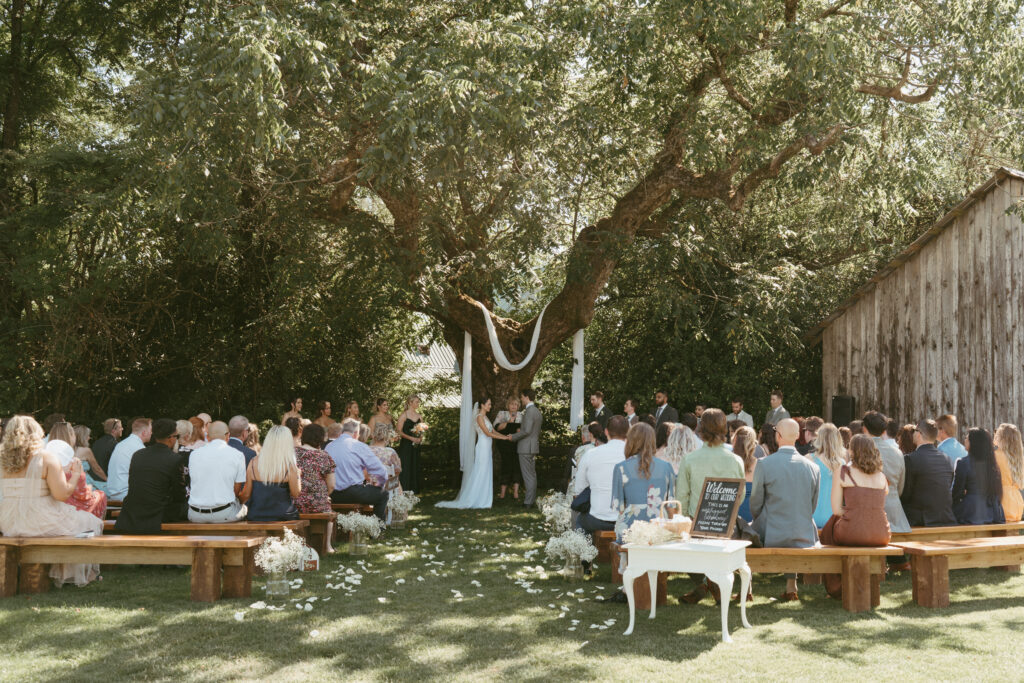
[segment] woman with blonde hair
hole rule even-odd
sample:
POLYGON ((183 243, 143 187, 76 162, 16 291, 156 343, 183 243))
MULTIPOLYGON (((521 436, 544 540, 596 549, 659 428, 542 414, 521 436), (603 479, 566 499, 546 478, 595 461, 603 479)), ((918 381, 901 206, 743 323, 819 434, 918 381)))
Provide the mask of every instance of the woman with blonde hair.
POLYGON ((94 515, 100 520, 104 520, 107 504, 107 498, 105 492, 95 489, 89 484, 85 473, 88 466, 78 459, 75 454, 77 441, 76 435, 70 423, 61 421, 54 424, 49 434, 49 440, 45 448, 57 456, 68 480, 72 478, 71 465, 75 463, 82 469, 83 475, 79 478, 74 492, 65 502, 74 507, 94 515))
POLYGON ((808 457, 819 467, 820 475, 818 502, 813 517, 816 526, 821 530, 833 515, 832 500, 833 480, 838 474, 840 469, 847 459, 847 451, 843 444, 842 436, 839 429, 833 423, 825 423, 818 429, 816 443, 818 448, 808 457))
POLYGON ((618 518, 615 525, 616 537, 621 543, 624 532, 636 521, 646 521, 658 517, 661 503, 673 497, 676 477, 671 464, 664 460, 655 458, 656 444, 655 430, 645 423, 637 423, 630 428, 626 437, 624 451, 625 460, 613 466, 611 507, 618 510, 618 518))
POLYGON ((243 502, 248 501, 248 521, 281 521, 299 519, 299 514, 292 499, 299 496, 301 491, 301 479, 295 455, 295 448, 292 432, 288 427, 279 425, 269 431, 259 455, 252 459, 247 468, 246 483, 239 498, 243 502))
POLYGON ((750 501, 754 471, 758 460, 756 453, 757 441, 757 435, 751 427, 743 425, 735 429, 732 440, 732 452, 743 460, 745 477, 745 494, 737 515, 748 522, 752 522, 752 514, 750 510, 750 501))
MULTIPOLYGON (((69 467, 70 478, 66 477, 58 457, 42 447, 43 433, 39 423, 30 416, 20 415, 12 418, 6 425, 0 447, 0 467, 2 471, 0 509, 0 534, 10 537, 32 537, 73 536, 84 533, 103 534, 103 521, 89 513, 64 504, 72 495, 84 476, 80 461, 74 457, 69 467)), ((50 575, 58 586, 69 582, 81 587, 99 577, 99 564, 53 564, 50 568, 50 575)))
POLYGON ((75 437, 75 455, 83 464, 83 470, 86 474, 87 481, 92 487, 105 492, 106 473, 99 464, 90 446, 91 436, 91 429, 85 425, 75 425, 73 429, 75 437))
POLYGON ((700 447, 699 441, 691 428, 684 424, 677 424, 669 433, 664 449, 656 452, 656 456, 672 465, 674 473, 678 474, 679 468, 686 455, 700 447))
POLYGON ((994 437, 996 461, 1000 471, 1002 482, 1002 504, 1006 522, 1019 522, 1024 514, 1024 497, 1021 490, 1024 486, 1024 447, 1019 429, 1014 424, 1004 423, 999 426, 994 437))
POLYGON ((261 450, 260 435, 259 427, 254 423, 249 423, 245 439, 243 440, 244 445, 250 448, 258 454, 261 450))

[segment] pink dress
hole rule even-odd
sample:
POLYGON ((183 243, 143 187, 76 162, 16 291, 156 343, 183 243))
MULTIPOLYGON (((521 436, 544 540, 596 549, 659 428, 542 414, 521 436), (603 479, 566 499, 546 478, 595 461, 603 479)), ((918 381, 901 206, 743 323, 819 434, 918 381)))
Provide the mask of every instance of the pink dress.
MULTIPOLYGON (((95 489, 87 483, 87 477, 83 471, 73 494, 64 502, 75 508, 89 513, 95 516, 100 520, 104 520, 107 506, 107 498, 105 493, 95 489)), ((64 471, 66 479, 70 482, 71 476, 70 472, 67 467, 64 471)))

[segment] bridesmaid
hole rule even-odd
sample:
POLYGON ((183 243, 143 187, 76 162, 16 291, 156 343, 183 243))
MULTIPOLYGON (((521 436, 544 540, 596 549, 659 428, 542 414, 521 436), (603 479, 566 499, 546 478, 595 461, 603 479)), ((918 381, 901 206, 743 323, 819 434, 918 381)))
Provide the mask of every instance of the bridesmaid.
POLYGON ((418 411, 420 400, 418 396, 412 395, 406 399, 405 409, 398 419, 401 429, 399 435, 401 439, 398 451, 402 469, 399 480, 404 491, 420 491, 420 445, 423 439, 416 431, 416 426, 423 420, 418 411))
POLYGON ((396 432, 398 431, 394 419, 389 412, 389 402, 384 398, 377 398, 375 404, 375 412, 371 417, 367 424, 371 434, 373 433, 378 423, 383 423, 387 424, 396 432))

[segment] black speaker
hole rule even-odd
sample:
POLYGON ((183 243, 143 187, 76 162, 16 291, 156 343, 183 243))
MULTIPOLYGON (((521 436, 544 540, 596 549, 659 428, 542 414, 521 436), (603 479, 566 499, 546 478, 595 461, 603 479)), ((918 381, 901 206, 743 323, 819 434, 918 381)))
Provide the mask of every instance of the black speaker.
POLYGON ((855 419, 855 397, 844 395, 834 395, 832 398, 832 408, 831 413, 832 417, 832 421, 837 427, 846 426, 855 419))

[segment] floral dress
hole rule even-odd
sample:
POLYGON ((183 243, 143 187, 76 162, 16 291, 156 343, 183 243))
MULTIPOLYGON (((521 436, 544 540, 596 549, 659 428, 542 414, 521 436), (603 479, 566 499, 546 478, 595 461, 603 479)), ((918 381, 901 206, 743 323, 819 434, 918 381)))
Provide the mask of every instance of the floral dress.
POLYGON ((386 468, 388 474, 388 478, 386 486, 386 491, 392 496, 403 491, 400 481, 400 474, 402 470, 402 465, 401 460, 395 450, 386 446, 370 446, 371 450, 386 468))
POLYGON ((639 457, 634 456, 615 465, 612 480, 612 506, 620 512, 615 527, 617 540, 621 543, 624 533, 634 521, 640 520, 647 521, 658 517, 661 504, 664 500, 673 498, 676 478, 671 463, 652 457, 649 478, 643 478, 639 470, 639 457))
POLYGON ((335 464, 329 455, 322 450, 303 447, 296 447, 296 460, 301 473, 301 488, 299 496, 294 499, 295 506, 301 514, 331 512, 330 492, 323 477, 335 470, 335 464))

